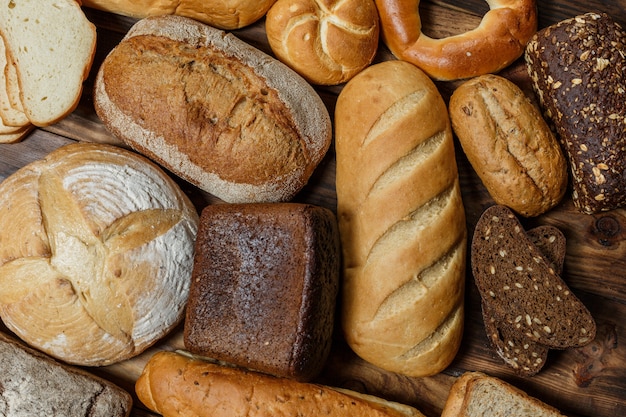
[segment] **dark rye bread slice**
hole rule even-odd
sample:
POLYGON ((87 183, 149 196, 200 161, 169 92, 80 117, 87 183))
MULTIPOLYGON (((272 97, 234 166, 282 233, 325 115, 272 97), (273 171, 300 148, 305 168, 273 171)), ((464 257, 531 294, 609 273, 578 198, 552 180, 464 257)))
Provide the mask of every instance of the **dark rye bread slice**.
POLYGON ((528 71, 546 117, 554 126, 570 163, 573 202, 581 212, 590 213, 609 210, 626 205, 626 108, 624 97, 626 86, 626 36, 621 27, 606 14, 588 13, 565 20, 539 31, 528 43, 525 54, 528 71))
POLYGON ((582 346, 590 342, 595 337, 596 327, 595 321, 585 306, 571 291, 530 238, 517 218, 511 210, 501 205, 494 205, 484 211, 476 226, 471 247, 471 266, 475 281, 481 296, 507 325, 512 326, 534 341, 551 348, 560 349, 582 346))
MULTIPOLYGON (((545 365, 549 351, 548 347, 537 343, 514 328, 504 323, 487 303, 482 301, 482 312, 486 334, 497 355, 520 376, 532 376, 539 372, 545 365)), ((541 225, 526 232, 537 248, 539 248, 557 274, 561 273, 566 251, 566 241, 564 235, 558 228, 548 225, 541 225)))

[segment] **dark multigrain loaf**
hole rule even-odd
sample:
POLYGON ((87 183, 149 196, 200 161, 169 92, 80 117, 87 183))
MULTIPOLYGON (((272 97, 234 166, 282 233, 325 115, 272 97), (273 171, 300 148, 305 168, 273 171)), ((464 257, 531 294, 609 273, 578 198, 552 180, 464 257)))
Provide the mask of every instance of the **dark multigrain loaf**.
MULTIPOLYGON (((508 325, 490 306, 488 300, 481 303, 483 319, 486 333, 497 355, 520 376, 532 376, 539 372, 545 364, 548 356, 549 348, 536 342, 525 335, 513 326, 508 325)), ((566 243, 564 235, 558 228, 548 225, 542 225, 529 230, 527 234, 535 245, 543 254, 557 274, 561 274, 566 251, 566 243)))
POLYGON ((570 163, 574 203, 581 212, 590 213, 609 210, 626 204, 626 82, 624 75, 626 68, 626 38, 621 27, 605 14, 588 13, 563 21, 539 31, 526 46, 525 58, 533 86, 547 117, 554 125, 570 163))
POLYGON ((525 335, 536 342, 551 348, 561 349, 585 345, 595 338, 596 325, 593 317, 581 301, 575 296, 529 237, 517 218, 511 210, 504 206, 494 205, 484 211, 476 225, 471 247, 471 267, 474 278, 482 298, 506 324, 520 330, 525 335))
POLYGON ((0 416, 23 417, 43 416, 56 417, 80 416, 103 417, 124 417, 129 415, 132 407, 132 398, 127 392, 110 382, 89 373, 81 369, 58 362, 50 357, 25 345, 11 336, 0 333, 0 416))
POLYGON ((291 203, 268 204, 224 204, 208 206, 203 210, 196 245, 195 260, 184 332, 184 342, 187 349, 194 353, 275 375, 307 381, 316 375, 324 364, 330 349, 338 284, 339 264, 339 242, 335 216, 330 210, 312 205, 291 203))

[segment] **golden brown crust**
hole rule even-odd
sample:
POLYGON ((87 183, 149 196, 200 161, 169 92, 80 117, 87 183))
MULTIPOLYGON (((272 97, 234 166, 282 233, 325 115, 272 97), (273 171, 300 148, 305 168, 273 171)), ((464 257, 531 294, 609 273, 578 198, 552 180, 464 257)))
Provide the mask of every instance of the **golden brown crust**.
POLYGON ((104 61, 96 78, 94 100, 96 112, 110 131, 130 146, 159 163, 189 182, 227 202, 273 202, 289 200, 304 186, 330 146, 331 126, 329 114, 322 100, 305 80, 279 61, 248 45, 231 35, 190 19, 178 16, 163 16, 140 20, 104 61))
POLYGON ((340 84, 347 81, 371 63, 377 51, 379 38, 378 14, 373 0, 351 0, 347 1, 325 0, 278 0, 267 13, 265 27, 270 46, 277 57, 295 70, 313 84, 328 85, 340 84))
POLYGON ((268 375, 220 365, 192 358, 176 353, 163 351, 154 355, 146 365, 142 374, 136 382, 135 389, 139 399, 150 409, 169 417, 196 415, 210 415, 214 417, 246 416, 253 417, 270 417, 278 415, 309 416, 327 415, 333 417, 353 416, 374 417, 424 417, 419 411, 411 407, 357 394, 351 395, 346 391, 338 391, 331 388, 316 384, 298 382, 290 379, 273 377, 268 375))
POLYGON ((454 91, 449 104, 449 111, 453 128, 469 161, 494 200, 499 204, 506 205, 522 216, 529 217, 540 215, 558 204, 566 192, 568 178, 567 162, 558 142, 539 111, 516 85, 504 78, 496 75, 483 75, 465 82, 454 91))
POLYGON ((385 369, 414 376, 434 374, 445 368, 456 354, 462 334, 466 228, 451 131, 444 102, 431 80, 413 64, 395 60, 371 66, 349 81, 338 98, 335 115, 337 168, 336 179, 338 214, 344 257, 342 324, 347 341, 362 358, 385 369))
POLYGON ((83 6, 137 18, 143 18, 151 16, 172 15, 185 16, 224 30, 240 29, 255 22, 264 16, 276 0, 155 0, 82 0, 83 6))
POLYGON ((419 14, 419 0, 376 0, 380 16, 383 39, 393 54, 400 59, 414 63, 434 79, 441 80, 462 79, 484 74, 496 72, 509 65, 522 55, 527 42, 537 30, 537 14, 535 0, 497 0, 489 2, 490 9, 484 16, 478 27, 465 33, 439 39, 434 39, 421 33, 421 22, 419 14))

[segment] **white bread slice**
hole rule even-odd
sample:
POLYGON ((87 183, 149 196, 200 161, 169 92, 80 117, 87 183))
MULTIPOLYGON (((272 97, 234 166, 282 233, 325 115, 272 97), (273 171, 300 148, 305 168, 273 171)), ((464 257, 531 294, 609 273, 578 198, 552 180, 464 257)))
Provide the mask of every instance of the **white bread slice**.
POLYGON ((73 0, 1 0, 0 33, 4 40, 8 56, 15 62, 20 91, 20 99, 27 117, 36 126, 46 126, 52 124, 66 116, 77 106, 82 90, 82 85, 90 70, 95 50, 96 38, 96 27, 88 20, 77 2, 73 0))
POLYGON ((457 379, 451 388, 450 393, 444 407, 441 417, 473 417, 496 416, 537 417, 565 417, 557 409, 529 395, 523 391, 498 378, 490 376, 480 372, 466 372, 457 379))
MULTIPOLYGON (((11 97, 9 95, 9 88, 11 88, 18 83, 16 77, 11 76, 15 74, 13 65, 9 66, 6 57, 6 49, 2 37, 0 37, 0 118, 4 126, 9 126, 22 127, 30 123, 24 112, 13 105, 11 97)), ((20 91, 17 87, 14 91, 20 91)))

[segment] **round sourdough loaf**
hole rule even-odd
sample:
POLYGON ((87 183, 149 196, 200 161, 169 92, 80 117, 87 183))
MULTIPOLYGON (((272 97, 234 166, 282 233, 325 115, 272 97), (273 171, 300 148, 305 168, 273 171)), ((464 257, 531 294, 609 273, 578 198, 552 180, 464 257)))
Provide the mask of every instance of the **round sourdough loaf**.
POLYGON ((191 203, 174 182, 152 163, 135 153, 109 145, 89 144, 72 144, 52 152, 44 159, 29 164, 8 177, 0 186, 0 316, 8 328, 29 344, 52 356, 69 363, 88 366, 106 365, 135 356, 162 337, 182 320, 188 295, 193 259, 193 246, 198 224, 198 215, 191 203))
POLYGON ((347 81, 371 63, 377 51, 379 40, 378 12, 373 0, 326 1, 318 0, 278 0, 267 13, 265 26, 269 43, 272 50, 280 60, 288 65, 313 84, 328 85, 340 84, 347 81))
POLYGON ((105 59, 97 75, 94 97, 96 111, 107 127, 124 142, 191 183, 229 203, 270 202, 290 200, 306 183, 330 146, 332 129, 328 110, 313 88, 300 76, 281 62, 225 32, 181 16, 163 16, 140 20, 105 59))

